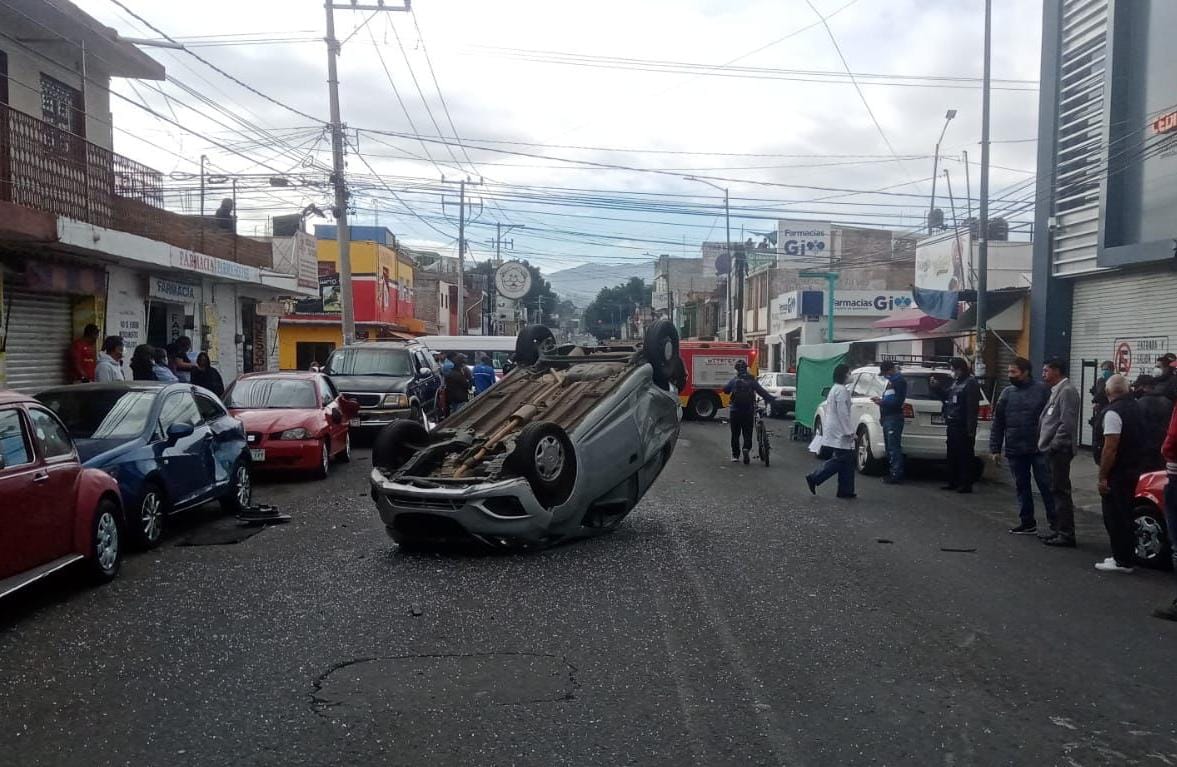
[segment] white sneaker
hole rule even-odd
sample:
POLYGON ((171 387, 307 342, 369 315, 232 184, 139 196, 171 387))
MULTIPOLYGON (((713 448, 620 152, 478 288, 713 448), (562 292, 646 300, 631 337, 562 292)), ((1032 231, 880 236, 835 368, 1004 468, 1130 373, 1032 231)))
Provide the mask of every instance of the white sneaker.
POLYGON ((740 459, 738 457, 734 456, 729 460, 734 463, 738 463, 740 459))
POLYGON ((1132 567, 1124 567, 1117 564, 1113 559, 1103 561, 1095 564, 1095 569, 1104 572, 1116 572, 1126 574, 1130 574, 1134 571, 1132 567))

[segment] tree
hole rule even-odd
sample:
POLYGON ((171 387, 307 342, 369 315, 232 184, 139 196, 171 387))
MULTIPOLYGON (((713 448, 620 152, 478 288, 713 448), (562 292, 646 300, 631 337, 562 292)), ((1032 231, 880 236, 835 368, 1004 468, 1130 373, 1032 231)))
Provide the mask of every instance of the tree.
POLYGON ((650 305, 652 298, 652 289, 640 277, 632 277, 628 282, 611 288, 603 288, 584 311, 584 329, 601 340, 621 337, 621 325, 638 309, 650 305))

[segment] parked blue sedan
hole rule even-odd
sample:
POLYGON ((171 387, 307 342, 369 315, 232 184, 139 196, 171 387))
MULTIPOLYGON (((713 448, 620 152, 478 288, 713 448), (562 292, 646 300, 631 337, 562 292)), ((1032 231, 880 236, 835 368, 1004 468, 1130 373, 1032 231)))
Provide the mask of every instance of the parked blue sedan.
POLYGON ((131 536, 142 546, 150 548, 160 543, 168 516, 219 498, 226 511, 237 512, 251 503, 252 484, 245 430, 211 392, 186 383, 129 382, 85 384, 49 389, 35 396, 56 413, 69 429, 85 467, 104 470, 118 481, 131 536))

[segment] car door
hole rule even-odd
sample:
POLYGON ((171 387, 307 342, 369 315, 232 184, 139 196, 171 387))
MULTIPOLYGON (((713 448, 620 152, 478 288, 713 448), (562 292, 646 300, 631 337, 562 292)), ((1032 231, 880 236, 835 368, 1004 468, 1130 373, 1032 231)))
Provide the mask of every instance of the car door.
POLYGON ((241 457, 245 446, 243 428, 238 420, 232 417, 219 401, 198 391, 194 391, 193 395, 204 426, 208 430, 210 438, 205 442, 209 449, 207 457, 207 466, 213 485, 219 487, 230 481, 233 464, 241 457))
POLYGON ((45 507, 37 522, 40 533, 51 548, 52 559, 63 556, 72 550, 78 485, 82 469, 68 430, 50 410, 37 406, 30 406, 26 411, 33 443, 40 460, 40 469, 33 475, 34 493, 40 495, 45 507))
POLYGON ((415 366, 413 382, 410 384, 411 394, 416 396, 426 413, 433 413, 440 382, 440 377, 434 364, 424 352, 417 350, 412 353, 415 366), (423 369, 429 370, 429 374, 423 375, 419 372, 423 369))
POLYGON ((164 396, 159 419, 161 437, 156 444, 157 464, 167 492, 176 507, 191 504, 212 486, 210 443, 212 438, 209 428, 204 424, 191 391, 174 390, 164 396), (167 436, 170 428, 179 425, 192 426, 191 434, 177 438, 167 436))
POLYGON ((4 458, 0 466, 0 580, 20 573, 54 559, 52 541, 46 539, 40 523, 46 511, 48 495, 44 481, 37 481, 43 474, 43 466, 34 448, 29 428, 20 407, 0 408, 0 457, 4 458))
POLYGON ((349 427, 349 419, 342 409, 340 403, 340 395, 329 379, 324 376, 320 376, 317 381, 323 412, 326 419, 329 437, 332 450, 338 452, 346 440, 349 427))

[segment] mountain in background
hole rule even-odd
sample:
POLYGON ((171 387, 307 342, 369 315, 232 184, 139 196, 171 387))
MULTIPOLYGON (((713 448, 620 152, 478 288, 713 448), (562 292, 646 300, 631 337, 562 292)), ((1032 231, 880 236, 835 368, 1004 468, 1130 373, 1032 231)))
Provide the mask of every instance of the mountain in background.
POLYGON ((544 275, 555 293, 563 299, 571 302, 579 308, 583 309, 594 300, 601 289, 624 284, 632 277, 639 277, 649 284, 653 283, 655 261, 638 262, 623 264, 604 264, 590 263, 544 275))

